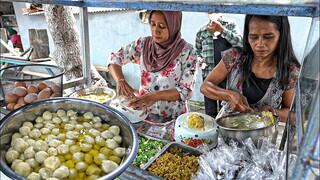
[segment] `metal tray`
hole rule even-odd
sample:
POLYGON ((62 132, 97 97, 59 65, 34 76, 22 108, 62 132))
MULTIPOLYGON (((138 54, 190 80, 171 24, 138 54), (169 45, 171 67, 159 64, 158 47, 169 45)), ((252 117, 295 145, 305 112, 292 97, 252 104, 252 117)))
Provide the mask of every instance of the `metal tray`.
POLYGON ((170 142, 161 149, 149 162, 144 165, 142 169, 144 170, 148 170, 146 169, 159 157, 165 153, 165 152, 170 151, 171 148, 177 147, 181 149, 184 153, 189 153, 187 154, 198 156, 202 155, 202 152, 198 149, 185 145, 181 144, 177 142, 170 142))
MULTIPOLYGON (((158 150, 157 154, 154 155, 156 155, 161 151, 163 147, 164 147, 169 143, 170 143, 169 141, 162 139, 150 136, 142 133, 138 133, 138 136, 140 136, 148 140, 152 140, 160 142, 161 142, 165 145, 160 149, 158 150)), ((146 162, 143 166, 139 167, 137 167, 142 169, 142 167, 143 167, 147 164, 148 164, 149 161, 151 161, 153 157, 151 157, 148 162, 146 162)), ((138 166, 131 165, 131 166, 136 167, 138 166)), ((139 154, 137 154, 136 159, 138 155, 139 154)), ((138 149, 139 151, 139 146, 138 149)))
POLYGON ((147 139, 155 140, 160 141, 166 144, 170 143, 170 141, 163 139, 162 139, 155 137, 142 133, 138 133, 140 132, 136 133, 139 135, 137 136, 141 136, 147 139))

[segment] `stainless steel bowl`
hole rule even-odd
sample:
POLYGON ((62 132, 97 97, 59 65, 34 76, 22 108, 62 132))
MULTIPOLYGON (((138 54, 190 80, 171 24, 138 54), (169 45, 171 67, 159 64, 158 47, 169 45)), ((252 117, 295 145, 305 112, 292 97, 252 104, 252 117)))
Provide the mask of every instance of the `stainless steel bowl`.
POLYGON ((68 97, 74 98, 78 98, 90 100, 102 103, 108 105, 109 105, 110 101, 114 99, 116 97, 116 93, 115 90, 112 89, 107 87, 100 87, 96 88, 93 88, 81 89, 73 93, 68 97), (94 97, 90 97, 94 95, 106 95, 105 97, 101 98, 91 99, 94 97))
MULTIPOLYGON (((231 139, 232 140, 241 143, 246 139, 250 137, 253 141, 256 146, 258 145, 259 138, 263 137, 261 136, 267 137, 271 137, 273 141, 274 142, 277 135, 277 126, 278 122, 277 120, 273 123, 267 126, 257 128, 247 129, 239 129, 226 127, 225 124, 229 124, 228 123, 233 121, 236 119, 241 119, 245 121, 248 116, 248 115, 253 116, 257 116, 258 118, 262 116, 262 112, 256 112, 252 113, 243 113, 233 114, 221 117, 215 120, 218 126, 218 130, 221 135, 225 141, 225 142, 229 143, 231 139)), ((273 115, 273 118, 277 119, 277 117, 273 115)))
POLYGON ((8 149, 10 145, 11 138, 14 132, 18 132, 19 127, 21 127, 24 121, 33 121, 37 116, 42 115, 43 112, 47 110, 51 111, 56 111, 59 109, 71 109, 75 110, 80 113, 84 113, 90 110, 94 115, 98 116, 106 122, 111 125, 116 125, 120 127, 122 137, 122 141, 123 146, 129 150, 128 155, 124 156, 122 162, 117 169, 110 173, 98 179, 113 179, 120 175, 131 164, 135 157, 137 153, 138 147, 138 136, 135 130, 127 118, 114 109, 108 106, 95 102, 81 99, 71 98, 58 98, 56 99, 50 99, 39 101, 29 104, 11 112, 2 119, 0 123, 0 146, 1 150, 0 163, 0 168, 3 173, 11 179, 24 179, 24 178, 16 174, 8 165, 5 158, 5 154, 8 149), (105 119, 111 119, 106 121, 105 119))

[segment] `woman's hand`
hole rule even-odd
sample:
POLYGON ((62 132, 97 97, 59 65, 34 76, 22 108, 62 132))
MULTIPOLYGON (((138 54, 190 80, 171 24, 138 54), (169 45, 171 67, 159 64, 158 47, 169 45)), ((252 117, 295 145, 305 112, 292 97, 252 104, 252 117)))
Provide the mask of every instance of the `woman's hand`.
POLYGON ((133 108, 141 110, 142 109, 146 109, 146 108, 151 106, 158 101, 157 97, 156 92, 152 92, 148 93, 144 95, 139 97, 135 97, 130 100, 128 104, 129 107, 133 107, 133 108))
POLYGON ((117 84, 117 92, 118 96, 122 96, 130 98, 134 98, 135 96, 133 92, 134 92, 134 89, 123 79, 122 79, 118 81, 117 84))
POLYGON ((263 111, 269 111, 273 113, 273 108, 271 106, 267 105, 263 106, 264 107, 260 110, 263 111))
POLYGON ((233 91, 231 95, 230 96, 229 102, 230 104, 230 108, 232 111, 245 112, 254 112, 254 110, 253 109, 249 107, 249 104, 246 97, 241 94, 238 93, 233 91))
POLYGON ((263 106, 264 107, 260 110, 263 111, 268 111, 272 113, 273 115, 278 116, 277 112, 280 112, 282 110, 275 108, 270 107, 272 106, 267 105, 263 106))

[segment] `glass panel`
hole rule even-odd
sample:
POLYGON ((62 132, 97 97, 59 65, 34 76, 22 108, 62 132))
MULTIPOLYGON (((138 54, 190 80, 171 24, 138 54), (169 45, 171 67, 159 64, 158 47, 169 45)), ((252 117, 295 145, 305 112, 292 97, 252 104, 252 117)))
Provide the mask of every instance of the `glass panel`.
POLYGON ((319 60, 320 54, 319 21, 319 17, 313 19, 304 55, 304 59, 303 61, 298 84, 296 88, 295 105, 292 110, 295 115, 290 122, 296 121, 293 123, 293 127, 296 127, 297 133, 297 137, 291 139, 290 134, 293 128, 289 131, 289 141, 287 145, 290 146, 289 154, 294 150, 293 144, 298 145, 298 151, 296 164, 293 171, 293 174, 289 174, 290 179, 316 179, 316 175, 319 175, 319 125, 319 60))
POLYGON ((312 25, 309 36, 306 48, 304 62, 303 60, 300 76, 299 83, 299 87, 300 91, 299 94, 300 98, 298 104, 296 105, 301 106, 301 113, 300 117, 302 121, 302 133, 304 133, 309 119, 311 114, 312 114, 311 110, 311 106, 315 103, 315 96, 317 85, 319 82, 319 44, 319 17, 313 19, 312 25))

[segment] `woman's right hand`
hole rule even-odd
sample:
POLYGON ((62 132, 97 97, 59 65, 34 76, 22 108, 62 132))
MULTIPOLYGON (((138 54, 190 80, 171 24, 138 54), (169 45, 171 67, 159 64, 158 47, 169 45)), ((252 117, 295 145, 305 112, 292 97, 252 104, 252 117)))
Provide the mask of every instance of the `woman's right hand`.
POLYGON ((131 98, 135 97, 134 93, 134 89, 129 85, 125 79, 122 79, 118 81, 117 84, 117 92, 118 96, 122 96, 127 97, 131 99, 131 98))
POLYGON ((230 102, 230 108, 232 111, 245 112, 253 112, 255 111, 251 108, 250 107, 246 97, 239 93, 233 91, 230 95, 229 104, 230 102))

